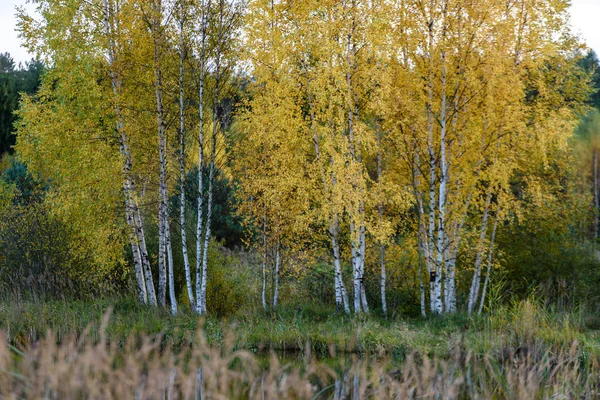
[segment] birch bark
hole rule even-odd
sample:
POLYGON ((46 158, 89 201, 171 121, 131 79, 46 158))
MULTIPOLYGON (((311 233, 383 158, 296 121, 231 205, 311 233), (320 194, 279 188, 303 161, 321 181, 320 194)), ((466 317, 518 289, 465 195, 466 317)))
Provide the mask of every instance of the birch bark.
POLYGON ((158 295, 158 302, 160 306, 166 306, 167 273, 167 250, 166 229, 167 209, 166 166, 167 161, 166 157, 166 123, 164 119, 163 96, 163 90, 160 48, 161 45, 159 36, 161 35, 160 19, 162 16, 162 5, 161 0, 155 0, 153 3, 152 29, 154 49, 155 96, 156 96, 159 157, 160 168, 159 181, 159 206, 158 212, 159 234, 159 250, 158 254, 159 272, 158 295))
POLYGON ((130 245, 132 250, 139 300, 150 305, 156 305, 156 298, 151 274, 146 273, 150 270, 149 259, 145 245, 145 235, 139 212, 139 208, 134 199, 135 187, 135 182, 131 173, 132 165, 132 158, 129 146, 129 139, 125 131, 124 120, 119 102, 119 98, 122 84, 115 67, 115 41, 111 24, 111 9, 109 0, 103 0, 103 9, 104 15, 103 22, 105 35, 108 42, 107 53, 109 72, 115 103, 114 107, 118 122, 116 129, 119 136, 119 142, 120 152, 123 158, 123 166, 122 170, 126 220, 130 230, 130 245))
POLYGON ((435 245, 436 209, 437 205, 436 198, 436 189, 437 167, 436 158, 433 141, 434 119, 433 103, 434 85, 434 75, 433 44, 434 36, 433 29, 434 23, 433 18, 434 0, 429 1, 430 15, 428 25, 428 56, 429 60, 428 83, 428 100, 427 109, 428 125, 427 147, 429 158, 429 223, 427 239, 428 255, 426 258, 429 272, 430 288, 430 309, 433 314, 441 314, 441 278, 434 258, 436 249, 435 245))
POLYGON ((493 258, 493 248, 495 239, 498 220, 497 214, 494 223, 490 243, 489 249, 488 250, 487 269, 481 296, 480 304, 479 305, 478 314, 481 314, 485 302, 485 298, 491 271, 492 262, 493 258))
MULTIPOLYGON (((379 127, 379 122, 377 119, 376 124, 377 154, 377 173, 378 195, 379 199, 378 210, 380 228, 383 224, 383 206, 382 175, 382 156, 381 133, 379 127)), ((385 252, 385 246, 383 242, 380 242, 380 271, 381 275, 380 280, 380 289, 383 315, 387 317, 386 285, 387 275, 386 273, 385 252)))
POLYGON ((219 0, 219 19, 217 43, 217 48, 215 58, 215 83, 213 105, 213 125, 211 141, 211 157, 209 169, 207 211, 205 229, 202 269, 201 300, 201 314, 205 314, 207 310, 206 298, 208 256, 208 250, 211 234, 211 222, 213 207, 213 191, 217 138, 219 126, 219 115, 218 110, 220 98, 221 72, 221 62, 222 50, 224 7, 224 0, 219 0))
MULTIPOLYGON (((446 158, 446 135, 447 131, 446 88, 446 66, 445 61, 446 53, 444 48, 441 53, 441 63, 442 67, 441 86, 440 135, 440 177, 438 206, 437 259, 436 292, 436 296, 435 301, 436 309, 440 314, 444 311, 443 307, 442 290, 442 274, 446 268, 445 261, 445 257, 447 245, 446 218, 446 196, 448 177, 449 173, 446 158)), ((445 40, 445 23, 446 4, 444 4, 442 9, 444 26, 442 40, 445 40)))
POLYGON ((262 273, 262 282, 261 301, 264 311, 267 311, 266 290, 267 292, 267 278, 266 274, 267 264, 267 224, 266 205, 265 207, 265 212, 263 218, 263 250, 262 273))
POLYGON ((277 308, 279 296, 279 284, 280 264, 281 260, 280 251, 280 242, 279 237, 277 240, 275 254, 275 268, 274 275, 275 285, 273 299, 273 309, 277 308))
MULTIPOLYGON (((336 308, 338 311, 343 308, 346 314, 350 314, 350 308, 343 278, 340 259, 340 252, 338 239, 339 231, 339 221, 336 211, 329 211, 329 231, 334 267, 334 283, 336 302, 336 308)), ((309 113, 313 135, 313 139, 315 150, 315 161, 318 163, 321 176, 323 190, 327 195, 327 200, 331 203, 331 198, 336 182, 335 176, 332 168, 331 177, 331 189, 327 184, 327 180, 324 168, 321 162, 320 138, 316 128, 316 123, 313 105, 313 98, 310 84, 311 82, 306 64, 304 64, 307 76, 307 92, 309 104, 309 113)), ((330 160, 332 166, 334 161, 330 160)))
POLYGON ((594 200, 594 204, 595 208, 594 213, 594 239, 598 239, 598 235, 600 212, 600 191, 598 176, 598 148, 596 147, 593 154, 593 178, 594 200))
POLYGON ((169 221, 167 216, 165 223, 167 255, 168 263, 168 273, 169 293, 171 308, 171 314, 176 315, 178 311, 176 296, 176 293, 174 277, 174 265, 172 251, 170 231, 170 226, 169 221))
POLYGON ((198 171, 198 191, 196 196, 197 200, 196 248, 196 302, 195 307, 197 313, 202 314, 202 304, 201 300, 202 296, 203 264, 202 250, 203 216, 203 201, 204 197, 203 188, 203 162, 204 140, 204 98, 205 72, 206 45, 207 27, 207 13, 210 7, 210 0, 205 4, 205 0, 201 0, 201 36, 199 68, 199 91, 198 95, 199 109, 198 153, 198 163, 197 167, 198 171))
POLYGON ((180 121, 179 138, 180 152, 179 156, 180 170, 179 184, 180 188, 180 215, 181 237, 182 248, 185 276, 190 306, 194 311, 195 298, 193 291, 193 286, 191 276, 191 271, 187 247, 187 235, 186 230, 187 226, 185 208, 186 204, 185 183, 185 115, 184 92, 184 64, 185 58, 184 37, 185 4, 184 0, 180 0, 180 14, 179 27, 180 31, 179 52, 179 113, 180 121))
POLYGON ((481 266, 484 255, 484 243, 487 231, 489 211, 492 197, 491 187, 487 193, 482 220, 479 237, 472 281, 470 289, 467 308, 470 315, 474 311, 477 304, 477 300, 479 299, 479 290, 481 282, 481 266))

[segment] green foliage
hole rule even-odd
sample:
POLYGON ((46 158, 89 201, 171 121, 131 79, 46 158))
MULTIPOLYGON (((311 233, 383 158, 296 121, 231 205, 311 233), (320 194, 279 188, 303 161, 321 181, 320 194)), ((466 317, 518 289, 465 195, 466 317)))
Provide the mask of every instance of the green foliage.
POLYGON ((44 68, 40 61, 32 60, 24 65, 26 66, 19 65, 19 69, 15 69, 14 61, 7 52, 0 54, 0 156, 6 152, 12 153, 12 147, 15 143, 15 137, 13 125, 15 121, 14 112, 18 106, 20 93, 33 94, 37 91, 44 68))
POLYGON ((248 309, 254 297, 257 292, 256 287, 252 287, 251 283, 256 275, 252 276, 252 272, 248 267, 244 268, 238 257, 225 249, 217 242, 212 240, 209 247, 208 281, 207 288, 207 306, 211 315, 222 317, 227 317, 241 310, 248 309))
POLYGON ((54 214, 46 201, 49 184, 44 180, 28 171, 27 166, 15 158, 10 157, 10 166, 0 175, 0 247, 3 251, 0 255, 0 292, 5 295, 10 295, 16 298, 37 299, 66 298, 87 298, 111 291, 116 283, 122 283, 122 277, 113 276, 114 281, 110 283, 101 270, 90 268, 93 261, 91 253, 80 248, 77 234, 72 225, 63 221, 54 214))
MULTIPOLYGON (((235 193, 235 185, 225 174, 222 169, 216 168, 214 172, 213 189, 213 207, 211 219, 211 230, 212 234, 217 241, 223 242, 226 247, 230 249, 241 246, 244 233, 242 223, 237 211, 239 201, 235 193)), ((184 189, 186 193, 186 211, 189 221, 193 223, 197 218, 198 170, 197 165, 186 174, 184 185, 184 189)), ((173 217, 178 218, 179 202, 180 198, 178 194, 180 187, 178 185, 171 200, 171 208, 173 217)), ((202 168, 204 195, 206 199, 208 192, 208 181, 209 169, 206 165, 202 168)), ((195 237, 195 223, 190 225, 188 230, 187 237, 195 237)), ((203 213, 207 214, 205 201, 203 213)), ((179 234, 178 229, 176 234, 179 234)))
POLYGON ((586 71, 591 74, 591 78, 592 84, 594 88, 594 93, 590 96, 589 104, 597 109, 600 109, 600 61, 599 61, 596 53, 591 49, 580 61, 581 67, 586 71))

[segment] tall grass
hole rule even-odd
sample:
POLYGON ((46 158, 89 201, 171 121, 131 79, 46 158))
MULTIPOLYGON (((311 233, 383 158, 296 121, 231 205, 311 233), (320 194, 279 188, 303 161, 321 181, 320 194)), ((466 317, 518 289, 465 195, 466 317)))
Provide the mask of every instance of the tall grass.
POLYGON ((209 346, 199 330, 194 345, 174 352, 171 346, 161 346, 161 336, 146 336, 140 344, 132 337, 123 349, 108 341, 103 333, 98 341, 90 341, 86 333, 63 340, 59 345, 51 332, 35 345, 20 351, 7 344, 5 333, 0 341, 0 392, 4 398, 44 399, 63 399, 76 398, 109 399, 141 398, 145 399, 280 398, 324 399, 409 398, 443 399, 475 398, 486 399, 597 398, 600 385, 600 357, 583 358, 577 341, 555 352, 537 354, 530 352, 509 352, 501 360, 487 355, 480 358, 467 350, 458 348, 449 359, 410 354, 401 364, 387 359, 358 358, 342 359, 337 363, 322 362, 306 353, 301 363, 284 363, 273 352, 266 363, 248 351, 233 349, 233 337, 228 337, 220 348, 209 346))
POLYGON ((49 399, 77 398, 110 399, 141 398, 145 399, 280 398, 363 399, 367 398, 484 399, 529 399, 600 398, 600 355, 595 334, 584 329, 585 315, 549 313, 534 298, 500 307, 480 319, 462 315, 419 322, 388 321, 371 318, 354 320, 343 316, 329 316, 315 309, 314 324, 309 323, 310 316, 287 311, 274 315, 256 315, 238 319, 239 329, 222 330, 217 336, 215 327, 199 326, 186 326, 187 316, 172 320, 171 333, 157 333, 165 326, 154 326, 160 321, 170 321, 161 315, 145 314, 129 323, 138 325, 143 318, 153 318, 142 327, 151 331, 134 330, 124 339, 115 340, 114 332, 127 318, 122 307, 79 331, 64 328, 69 324, 63 321, 54 325, 64 327, 60 337, 51 330, 31 341, 16 344, 4 330, 0 332, 0 398, 49 399), (296 343, 297 356, 289 358, 269 350, 278 334, 282 344, 296 343), (249 335, 255 335, 257 341, 262 333, 265 352, 258 352, 250 346, 249 335), (330 340, 326 358, 310 340, 319 335, 323 345, 330 340), (395 345, 403 348, 403 355, 397 356, 393 351, 395 345), (357 348, 364 350, 347 355, 339 352, 357 348), (206 332, 212 332, 213 338, 207 338, 206 332), (346 341, 346 348, 336 342, 346 341))

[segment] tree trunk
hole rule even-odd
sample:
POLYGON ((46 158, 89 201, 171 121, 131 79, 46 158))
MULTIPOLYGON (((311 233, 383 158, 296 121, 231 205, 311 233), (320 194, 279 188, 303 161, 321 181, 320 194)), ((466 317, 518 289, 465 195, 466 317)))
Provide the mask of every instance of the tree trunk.
POLYGON ((201 3, 201 41, 199 75, 200 80, 199 85, 199 94, 198 98, 199 106, 198 166, 197 164, 198 173, 197 210, 196 239, 196 302, 195 307, 197 313, 202 314, 202 304, 201 300, 202 296, 203 268, 202 241, 203 225, 203 201, 204 197, 203 188, 203 161, 204 133, 203 129, 204 125, 204 96, 205 72, 206 43, 207 27, 207 12, 210 5, 210 0, 206 3, 202 0, 201 3))
POLYGON ((280 252, 280 243, 279 238, 278 238, 276 246, 275 259, 274 283, 273 307, 275 310, 278 304, 279 294, 279 283, 280 259, 281 261, 280 252))
MULTIPOLYGON (((368 307, 363 285, 364 271, 364 212, 364 202, 360 199, 358 208, 352 204, 353 212, 357 212, 359 224, 357 228, 355 221, 351 221, 350 225, 351 245, 354 285, 354 303, 355 313, 359 314, 363 311, 368 312, 368 307)), ((357 154, 361 150, 356 148, 354 132, 354 119, 357 111, 355 101, 355 94, 352 85, 352 78, 353 74, 356 70, 356 47, 353 36, 356 26, 356 22, 354 18, 355 5, 354 0, 351 5, 352 9, 352 22, 347 37, 347 46, 346 55, 347 69, 346 74, 347 96, 347 109, 348 139, 350 155, 350 163, 357 162, 357 154)), ((359 190, 359 176, 354 176, 352 186, 355 191, 359 190)))
POLYGON ((160 306, 166 306, 167 271, 167 248, 166 227, 168 215, 167 204, 168 200, 167 195, 166 172, 167 168, 166 139, 166 122, 164 118, 163 95, 163 89, 160 48, 161 44, 160 36, 162 35, 161 29, 162 7, 161 0, 153 1, 153 12, 151 29, 153 38, 153 56, 155 79, 155 88, 157 119, 158 141, 160 170, 159 179, 159 204, 158 208, 159 242, 158 256, 159 270, 158 297, 158 302, 160 306))
POLYGON ((217 43, 217 50, 215 62, 215 84, 213 104, 213 127, 211 141, 211 157, 209 169, 207 212, 206 217, 202 269, 201 302, 201 314, 207 313, 206 297, 208 257, 208 250, 211 234, 211 222, 213 207, 213 191, 215 168, 217 137, 219 126, 219 120, 218 109, 220 97, 222 44, 223 36, 223 23, 224 11, 223 0, 219 1, 219 23, 217 43))
POLYGON ((266 274, 267 262, 267 223, 266 206, 265 208, 265 213, 263 217, 263 251, 262 274, 262 284, 261 301, 264 311, 267 311, 266 290, 267 292, 267 278, 266 274))
POLYGON ((336 306, 343 307, 345 313, 350 315, 350 306, 345 286, 343 279, 340 256, 340 251, 338 239, 339 223, 337 215, 334 215, 333 220, 330 224, 330 236, 333 253, 334 270, 336 295, 336 306))
MULTIPOLYGON (((339 221, 336 212, 330 212, 329 221, 329 230, 334 269, 334 284, 336 303, 336 310, 339 311, 343 308, 346 314, 350 314, 350 308, 343 278, 340 259, 340 252, 338 239, 339 231, 339 221)), ((336 181, 333 171, 331 173, 331 188, 328 188, 326 174, 323 166, 321 163, 320 138, 317 131, 313 105, 313 100, 310 85, 310 78, 308 75, 308 69, 305 67, 307 74, 307 92, 309 104, 309 112, 311 124, 311 128, 313 132, 313 139, 315 150, 315 159, 319 166, 321 177, 323 190, 330 195, 335 187, 336 181)), ((331 203, 331 198, 329 195, 328 199, 331 203)), ((330 159, 331 165, 333 166, 332 160, 330 159)))
MULTIPOLYGON (((382 157, 381 134, 379 127, 379 121, 377 118, 376 123, 377 154, 377 173, 378 195, 379 199, 378 210, 380 229, 382 228, 383 222, 383 202, 382 198, 383 194, 382 187, 382 157)), ((380 273, 381 271, 380 285, 382 308, 383 315, 387 318, 386 284, 387 277, 386 273, 385 256, 385 247, 384 243, 380 243, 380 273)))
POLYGON ((598 149, 596 147, 593 154, 593 169, 594 203, 595 208, 594 211, 594 239, 598 239, 598 235, 600 212, 600 201, 599 196, 600 198, 598 175, 598 149))
MULTIPOLYGON (((445 263, 446 248, 448 243, 447 239, 446 224, 446 199, 447 183, 449 178, 449 174, 446 157, 446 135, 447 131, 446 110, 446 76, 445 53, 444 49, 441 53, 442 74, 441 81, 441 91, 440 142, 440 177, 438 207, 437 262, 436 289, 437 293, 436 300, 436 310, 443 313, 443 301, 441 297, 442 289, 442 274, 447 267, 445 263)), ((453 293, 448 292, 445 297, 449 299, 453 298, 453 293)), ((456 310, 445 310, 448 312, 453 312, 456 310)), ((447 284, 446 289, 451 288, 447 284)), ((443 9, 445 12, 445 5, 443 9)))
POLYGON ((189 259, 187 247, 186 218, 185 208, 186 204, 185 183, 185 119, 184 88, 184 61, 185 57, 184 46, 184 32, 185 4, 183 0, 180 0, 180 16, 179 25, 180 31, 179 54, 180 58, 179 67, 179 109, 180 123, 179 138, 180 152, 179 156, 180 168, 180 177, 179 181, 180 191, 180 215, 181 237, 182 249, 187 291, 191 309, 194 310, 195 299, 193 289, 189 259))
POLYGON ((487 269, 483 287, 479 307, 478 314, 481 314, 485 302, 485 298, 491 271, 492 262, 493 258, 493 248, 495 239, 498 220, 497 214, 494 221, 488 254, 487 265, 487 269))
MULTIPOLYGON (((418 237, 417 239, 418 241, 418 260, 419 268, 418 275, 420 294, 420 299, 421 317, 426 318, 425 290, 423 282, 423 261, 422 263, 423 258, 422 251, 421 236, 420 232, 417 233, 418 237)), ((421 225, 421 222, 418 223, 421 225)))
MULTIPOLYGON (((387 317, 387 312, 386 289, 386 280, 387 278, 385 260, 385 246, 381 244, 380 249, 380 255, 381 277, 380 283, 381 291, 382 309, 383 315, 387 317)), ((421 272, 419 270, 419 275, 421 272)), ((422 290, 422 284, 421 287, 422 290)))
MULTIPOLYGON (((366 295, 366 287, 364 282, 365 276, 365 256, 366 252, 365 233, 365 227, 363 222, 360 229, 360 256, 359 260, 360 264, 360 275, 361 297, 361 302, 362 308, 365 313, 369 313, 369 308, 366 295)), ((361 215, 364 215, 364 202, 361 206, 361 215)))
POLYGON ((484 255, 484 243, 487 231, 489 209, 492 197, 492 191, 489 187, 486 198, 480 231, 478 243, 473 276, 469 294, 467 310, 470 315, 474 311, 477 304, 477 300, 479 299, 479 290, 481 282, 481 266, 484 255))
MULTIPOLYGON (((423 272, 423 259, 429 259, 429 251, 427 247, 428 243, 427 239, 426 228, 424 221, 424 215, 423 196, 420 187, 420 181, 419 177, 420 171, 420 158, 418 152, 417 143, 415 140, 414 147, 414 155, 412 169, 412 181, 414 194, 417 204, 418 219, 417 238, 419 270, 420 296, 421 314, 424 319, 426 316, 426 309, 425 288, 422 274, 423 272)), ((427 260, 425 264, 427 265, 427 260)))
POLYGON ((152 305, 157 305, 157 300, 154 286, 152 273, 147 249, 143 227, 143 220, 139 206, 136 201, 133 201, 134 213, 134 217, 136 224, 137 237, 142 258, 142 262, 149 302, 152 305))
POLYGON ((121 90, 121 82, 114 67, 115 51, 115 44, 110 23, 111 11, 109 0, 103 0, 104 21, 104 32, 109 43, 107 53, 109 72, 115 103, 115 112, 117 116, 117 132, 119 136, 119 142, 120 152, 123 158, 123 166, 122 170, 126 220, 130 230, 130 244, 133 255, 139 300, 150 305, 156 305, 156 297, 151 273, 146 273, 150 268, 149 259, 145 245, 145 235, 139 212, 138 206, 134 199, 135 185, 131 172, 132 164, 132 157, 129 148, 129 139, 124 130, 124 120, 119 103, 119 98, 121 90))
MULTIPOLYGON (((429 28, 428 57, 429 57, 428 90, 428 102, 427 109, 428 121, 427 125, 428 127, 427 146, 429 158, 429 223, 427 239, 428 257, 426 258, 429 272, 430 290, 430 309, 433 314, 440 314, 442 311, 440 305, 439 299, 441 299, 441 288, 435 261, 435 245, 434 239, 436 212, 436 195, 435 197, 437 172, 436 157, 433 142, 434 119, 433 108, 434 76, 433 53, 432 55, 433 43, 433 17, 432 15, 428 24, 429 28)), ((433 13, 434 0, 430 0, 430 13, 433 13)))
POLYGON ((354 312, 359 315, 362 311, 361 300, 361 284, 360 261, 360 257, 359 238, 360 234, 356 232, 354 221, 350 223, 351 246, 351 250, 353 273, 354 304, 354 312))
POLYGON ((170 229, 170 225, 169 221, 168 216, 165 222, 166 237, 166 241, 168 264, 168 274, 169 292, 171 307, 171 314, 176 315, 178 311, 177 304, 176 293, 173 268, 174 270, 173 259, 171 242, 170 229))

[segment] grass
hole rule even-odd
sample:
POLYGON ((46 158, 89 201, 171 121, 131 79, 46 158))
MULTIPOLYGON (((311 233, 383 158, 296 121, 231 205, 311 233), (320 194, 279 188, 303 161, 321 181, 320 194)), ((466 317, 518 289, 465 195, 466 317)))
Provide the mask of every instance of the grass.
POLYGON ((274 313, 242 313, 222 319, 211 316, 203 319, 185 311, 172 318, 166 310, 144 307, 129 299, 106 299, 95 302, 59 301, 40 303, 2 302, 0 309, 0 397, 19 398, 252 398, 479 398, 483 399, 546 398, 598 398, 600 385, 600 340, 597 316, 584 312, 562 313, 546 310, 534 299, 506 304, 483 316, 454 315, 425 319, 380 318, 376 315, 349 317, 326 306, 284 306, 274 313))
POLYGON ((87 329, 91 340, 99 340, 102 317, 107 310, 112 310, 106 330, 107 340, 122 347, 131 336, 139 338, 149 335, 162 334, 162 344, 172 346, 175 351, 194 343, 200 327, 209 346, 222 346, 227 335, 235 337, 232 347, 257 352, 270 350, 292 353, 309 351, 324 357, 334 353, 366 354, 378 357, 390 357, 400 360, 411 354, 448 359, 458 348, 477 355, 490 354, 501 359, 506 353, 523 349, 540 353, 570 346, 574 341, 586 353, 600 356, 600 337, 595 316, 581 311, 577 313, 559 313, 546 311, 532 299, 499 307, 495 312, 480 316, 470 316, 463 314, 425 319, 386 319, 373 315, 358 317, 349 317, 326 306, 284 306, 274 313, 259 312, 240 314, 221 319, 211 316, 202 318, 185 311, 174 317, 170 316, 167 310, 145 307, 130 299, 105 299, 94 302, 72 301, 57 301, 41 303, 25 303, 3 302, 0 306, 0 330, 6 332, 9 342, 16 347, 25 348, 43 338, 50 329, 60 343, 63 338, 80 335, 87 329))
MULTIPOLYGON (((132 398, 165 399, 246 398, 351 399, 371 398, 458 399, 520 399, 597 398, 600 385, 600 354, 588 351, 583 343, 549 342, 558 336, 544 337, 546 327, 559 328, 561 340, 570 340, 573 323, 559 316, 546 313, 530 303, 522 303, 502 320, 495 314, 486 319, 461 316, 425 321, 386 321, 375 318, 349 319, 343 316, 325 317, 311 324, 306 324, 307 315, 289 310, 270 316, 258 314, 239 319, 237 330, 214 335, 211 344, 202 333, 214 328, 208 328, 210 319, 203 321, 204 329, 193 331, 192 326, 197 320, 186 315, 170 318, 163 312, 117 302, 113 312, 96 321, 102 310, 102 304, 79 304, 68 311, 70 303, 51 303, 40 305, 39 319, 62 329, 59 337, 50 330, 39 336, 35 345, 15 348, 6 337, 0 339, 0 396, 10 398, 92 398, 113 399, 132 398), (356 332, 356 338, 350 349, 369 352, 381 345, 388 356, 373 357, 354 355, 320 360, 308 354, 315 344, 305 349, 303 356, 291 362, 273 352, 262 357, 240 348, 259 340, 259 335, 286 343, 290 340, 344 341, 356 332), (494 346, 481 355, 468 348, 478 342, 474 339, 489 330, 505 327, 504 322, 515 330, 502 335, 496 331, 504 340, 517 340, 521 347, 497 353, 494 346), (388 355, 395 346, 405 349, 401 359, 388 355), (125 329, 141 329, 124 341, 120 339, 125 329), (143 333, 143 328, 164 331, 164 335, 143 333), (91 321, 90 329, 76 332, 86 321, 91 321), (289 327, 293 333, 290 338, 284 332, 289 327), (432 345, 441 347, 432 352, 432 345)), ((34 305, 19 305, 20 314, 9 314, 15 319, 10 326, 24 328, 37 319, 30 313, 34 305)), ((3 319, 9 317, 8 310, 17 311, 17 306, 8 307, 5 303, 2 310, 3 319)), ((39 335, 30 325, 30 334, 39 335)), ((588 341, 589 332, 580 332, 588 341)))

